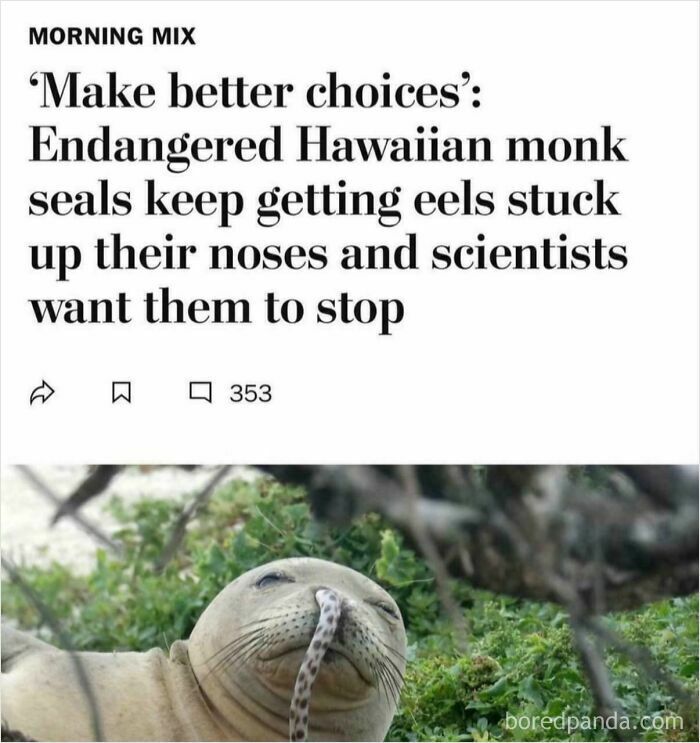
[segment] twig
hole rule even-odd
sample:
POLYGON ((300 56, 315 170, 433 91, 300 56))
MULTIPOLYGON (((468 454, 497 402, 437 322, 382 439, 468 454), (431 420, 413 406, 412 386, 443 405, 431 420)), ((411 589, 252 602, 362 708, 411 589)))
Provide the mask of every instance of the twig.
POLYGON ((590 617, 586 623, 589 629, 598 636, 608 645, 618 652, 626 656, 643 667, 646 673, 655 680, 666 685, 673 694, 684 703, 693 704, 693 696, 679 681, 659 667, 651 654, 645 647, 629 643, 612 630, 604 625, 599 618, 590 617))
MULTIPOLYGON (((608 669, 602 654, 597 646, 586 634, 585 625, 570 616, 570 624, 572 631, 574 643, 578 651, 581 661, 583 670, 588 680, 598 714, 605 719, 612 717, 618 720, 625 715, 618 701, 612 685, 608 669)), ((623 735, 620 726, 609 729, 615 740, 627 740, 629 736, 623 735)))
POLYGON ((231 469, 231 465, 222 465, 188 505, 184 507, 173 529, 169 539, 155 565, 156 572, 161 572, 175 555, 185 535, 187 524, 206 504, 216 487, 231 469))
MULTIPOLYGON (((105 533, 83 516, 77 512, 70 512, 65 515, 69 517, 85 532, 112 551, 118 554, 121 552, 120 546, 106 535, 105 533)), ((29 466, 21 465, 17 465, 18 471, 33 485, 37 492, 44 497, 54 505, 60 508, 63 502, 43 480, 29 466)))
POLYGON ((407 501, 409 526, 416 542, 431 568, 435 576, 437 591, 444 608, 450 617, 455 629, 455 644, 461 653, 468 653, 468 627, 463 613, 452 595, 449 585, 449 573, 434 541, 424 523, 418 517, 417 504, 419 497, 419 483, 413 466, 401 465, 399 469, 399 474, 403 482, 405 497, 407 501))
POLYGON ((67 515, 76 511, 89 500, 103 492, 117 475, 124 469, 124 465, 96 465, 74 490, 61 504, 52 518, 51 525, 56 524, 59 520, 67 515))

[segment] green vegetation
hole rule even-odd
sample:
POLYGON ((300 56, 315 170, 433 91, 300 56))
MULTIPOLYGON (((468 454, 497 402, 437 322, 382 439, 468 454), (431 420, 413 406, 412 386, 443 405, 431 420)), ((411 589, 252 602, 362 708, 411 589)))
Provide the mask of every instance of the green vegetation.
MULTIPOLYGON (((204 513, 191 524, 184 544, 176 557, 160 575, 153 568, 183 504, 177 501, 147 500, 125 509, 118 501, 110 506, 122 525, 119 535, 126 551, 119 559, 101 552, 92 573, 81 577, 56 564, 48 568, 28 567, 22 573, 58 617, 78 648, 95 650, 138 649, 167 645, 188 635, 199 614, 224 585, 248 569, 276 558, 306 555, 337 561, 367 574, 387 588, 401 606, 409 637, 409 663, 400 708, 389 735, 389 740, 610 740, 610 734, 599 730, 508 729, 505 716, 594 716, 592 701, 572 647, 565 613, 558 607, 496 596, 456 582, 452 588, 469 624, 469 650, 465 655, 457 650, 454 630, 440 604, 428 566, 378 517, 370 514, 344 529, 329 529, 312 520, 302 491, 263 480, 254 484, 233 483, 219 490, 204 513)), ((698 680, 698 596, 670 600, 606 619, 628 640, 647 646, 661 667, 681 680, 695 694, 698 680)), ((683 715, 683 729, 635 733, 638 740, 698 740, 697 710, 682 709, 664 686, 647 678, 632 662, 613 653, 608 658, 617 694, 626 712, 633 717, 683 715)), ((15 585, 3 583, 3 612, 23 627, 37 630, 50 641, 55 640, 15 585)))

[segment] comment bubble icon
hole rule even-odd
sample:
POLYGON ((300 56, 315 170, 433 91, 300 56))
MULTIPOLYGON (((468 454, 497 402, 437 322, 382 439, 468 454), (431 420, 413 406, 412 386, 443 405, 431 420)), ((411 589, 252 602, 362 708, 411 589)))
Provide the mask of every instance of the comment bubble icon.
POLYGON ((189 386, 189 399, 194 400, 200 400, 212 403, 212 383, 209 381, 190 381, 189 386))

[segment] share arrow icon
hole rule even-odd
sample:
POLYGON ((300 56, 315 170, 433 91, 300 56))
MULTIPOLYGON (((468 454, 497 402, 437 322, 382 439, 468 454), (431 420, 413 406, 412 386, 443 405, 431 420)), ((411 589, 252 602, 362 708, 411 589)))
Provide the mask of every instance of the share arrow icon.
POLYGON ((30 405, 34 403, 36 399, 38 400, 43 404, 53 395, 55 391, 46 381, 42 379, 42 384, 32 390, 30 397, 30 405))

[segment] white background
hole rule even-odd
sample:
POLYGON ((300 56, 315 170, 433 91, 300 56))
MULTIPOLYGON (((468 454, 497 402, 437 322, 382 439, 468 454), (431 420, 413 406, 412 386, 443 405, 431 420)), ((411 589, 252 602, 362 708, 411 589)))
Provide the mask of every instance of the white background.
POLYGON ((689 2, 148 3, 9 3, 2 6, 2 458, 5 463, 166 462, 465 462, 696 462, 698 457, 698 4, 689 2), (292 188, 344 179, 355 188, 455 188, 464 177, 501 196, 537 181, 553 188, 584 188, 600 176, 621 193, 622 218, 405 218, 399 229, 381 229, 373 218, 289 219, 273 231, 255 228, 252 216, 220 231, 210 219, 59 219, 28 217, 27 198, 32 189, 91 189, 102 176, 138 195, 140 181, 153 176, 164 189, 242 189, 248 194, 275 185, 292 188), (57 124, 74 134, 92 135, 106 122, 122 134, 176 136, 187 130, 210 136, 257 134, 271 124, 328 123, 344 136, 409 136, 418 124, 438 124, 446 135, 492 137, 496 163, 470 165, 422 165, 196 164, 183 176, 168 175, 163 165, 84 164, 75 166, 29 163, 29 124, 57 124), (311 111, 297 103, 285 111, 220 109, 168 112, 164 102, 147 111, 42 110, 28 77, 34 70, 82 70, 87 82, 115 69, 123 80, 161 85, 174 68, 193 83, 243 75, 250 80, 294 82, 297 92, 332 69, 351 82, 378 81, 387 69, 395 80, 456 82, 465 68, 482 90, 479 110, 467 103, 451 111, 311 111), (400 240, 407 230, 419 231, 424 270, 412 273, 284 272, 100 272, 84 266, 67 285, 30 269, 27 245, 33 242, 91 242, 116 230, 132 243, 159 242, 169 229, 179 242, 326 242, 400 240), (167 283, 178 296, 261 298, 267 290, 306 300, 309 321, 297 326, 146 326, 37 326, 27 296, 111 296, 123 288, 135 297, 167 283), (565 231, 572 242, 591 242, 595 236, 628 245, 629 267, 616 272, 429 272, 426 254, 435 242, 472 242, 481 230, 493 242, 530 242, 565 231), (27 27, 31 24, 50 25, 197 25, 197 47, 29 47, 27 27), (626 138, 627 164, 504 164, 502 141, 507 136, 593 136, 604 123, 626 138), (357 296, 403 298, 407 317, 388 339, 367 326, 315 325, 311 305, 344 289, 357 296), (226 402, 229 383, 271 382, 275 402, 247 407, 226 402), (186 399, 190 379, 213 381, 214 405, 186 399), (133 380, 133 405, 111 405, 113 380, 133 380), (57 391, 45 405, 29 406, 29 394, 44 377, 57 391))

